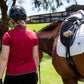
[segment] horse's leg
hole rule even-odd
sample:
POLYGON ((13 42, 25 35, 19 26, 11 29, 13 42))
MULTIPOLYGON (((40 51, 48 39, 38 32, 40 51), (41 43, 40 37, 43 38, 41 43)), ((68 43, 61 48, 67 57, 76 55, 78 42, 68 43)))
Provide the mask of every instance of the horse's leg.
POLYGON ((69 79, 62 79, 64 84, 78 84, 78 83, 77 79, 73 78, 69 79))

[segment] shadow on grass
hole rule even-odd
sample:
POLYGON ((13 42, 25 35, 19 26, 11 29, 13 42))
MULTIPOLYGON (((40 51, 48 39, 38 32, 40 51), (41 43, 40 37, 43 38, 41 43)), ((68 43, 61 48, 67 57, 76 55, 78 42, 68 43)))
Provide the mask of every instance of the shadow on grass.
POLYGON ((43 53, 43 57, 42 57, 41 61, 43 61, 47 59, 51 59, 53 58, 48 55, 49 54, 43 53))

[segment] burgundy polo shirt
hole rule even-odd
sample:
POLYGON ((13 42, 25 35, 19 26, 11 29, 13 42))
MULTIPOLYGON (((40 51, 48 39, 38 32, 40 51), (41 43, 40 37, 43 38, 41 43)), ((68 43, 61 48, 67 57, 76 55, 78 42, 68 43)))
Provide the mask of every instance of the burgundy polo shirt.
POLYGON ((5 45, 10 46, 9 60, 8 61, 6 73, 8 74, 15 75, 27 73, 31 72, 36 71, 36 68, 32 53, 33 47, 36 45, 38 45, 38 39, 36 35, 34 35, 36 34, 26 28, 26 26, 15 26, 15 27, 14 29, 9 31, 5 33, 2 40, 2 44, 5 45))

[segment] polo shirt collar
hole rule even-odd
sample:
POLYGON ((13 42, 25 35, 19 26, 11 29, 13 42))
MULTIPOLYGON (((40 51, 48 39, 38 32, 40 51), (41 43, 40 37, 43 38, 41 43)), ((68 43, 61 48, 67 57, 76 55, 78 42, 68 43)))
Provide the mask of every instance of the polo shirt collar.
POLYGON ((26 26, 17 25, 13 27, 15 28, 14 29, 26 28, 26 26))

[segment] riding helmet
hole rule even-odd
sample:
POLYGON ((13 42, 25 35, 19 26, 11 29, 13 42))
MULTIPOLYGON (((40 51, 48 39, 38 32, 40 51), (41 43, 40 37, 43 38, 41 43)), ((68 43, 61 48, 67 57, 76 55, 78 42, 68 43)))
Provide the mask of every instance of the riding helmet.
POLYGON ((21 6, 17 5, 15 6, 13 6, 9 11, 9 18, 15 19, 14 20, 16 23, 17 21, 18 20, 25 20, 27 17, 25 9, 21 6))

